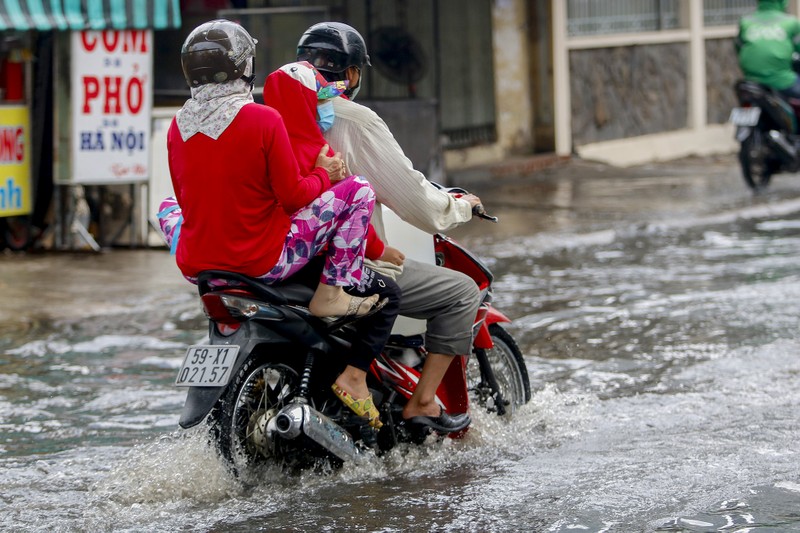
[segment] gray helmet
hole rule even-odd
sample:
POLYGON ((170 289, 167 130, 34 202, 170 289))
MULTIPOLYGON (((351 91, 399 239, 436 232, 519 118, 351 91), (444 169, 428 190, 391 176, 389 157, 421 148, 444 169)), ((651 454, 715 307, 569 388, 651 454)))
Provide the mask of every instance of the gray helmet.
POLYGON ((336 22, 322 22, 314 25, 307 29, 298 42, 297 51, 297 61, 307 61, 319 70, 324 72, 341 73, 351 66, 355 66, 361 71, 365 65, 371 66, 366 44, 359 32, 347 24, 336 22))
POLYGON ((254 81, 253 64, 256 41, 240 24, 224 19, 218 19, 200 25, 189 34, 181 48, 181 63, 185 79, 190 87, 197 87, 210 83, 222 83, 244 77, 248 82, 254 81), (246 72, 249 65, 250 72, 246 72))

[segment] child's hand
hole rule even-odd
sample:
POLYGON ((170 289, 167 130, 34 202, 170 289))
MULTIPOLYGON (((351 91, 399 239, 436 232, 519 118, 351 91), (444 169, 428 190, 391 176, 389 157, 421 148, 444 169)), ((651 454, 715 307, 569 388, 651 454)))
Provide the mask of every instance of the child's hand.
POLYGON ((386 245, 384 251, 382 255, 379 259, 380 260, 395 264, 399 266, 403 264, 405 258, 404 254, 397 249, 390 246, 386 245))
POLYGON ((334 183, 342 180, 346 177, 343 159, 341 153, 336 152, 333 157, 328 157, 329 145, 325 144, 318 155, 315 166, 325 169, 328 173, 330 182, 334 183))

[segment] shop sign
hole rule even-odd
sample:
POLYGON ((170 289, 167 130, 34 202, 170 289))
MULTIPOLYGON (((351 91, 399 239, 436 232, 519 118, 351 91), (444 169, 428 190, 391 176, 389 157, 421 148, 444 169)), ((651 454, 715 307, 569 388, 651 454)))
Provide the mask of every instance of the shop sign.
POLYGON ((30 146, 31 138, 29 109, 25 106, 0 106, 0 217, 29 214, 31 210, 30 160, 30 146))
POLYGON ((85 184, 112 183, 128 183, 148 180, 150 170, 150 136, 152 105, 152 32, 148 30, 105 30, 73 32, 71 45, 72 129, 72 182, 85 184))

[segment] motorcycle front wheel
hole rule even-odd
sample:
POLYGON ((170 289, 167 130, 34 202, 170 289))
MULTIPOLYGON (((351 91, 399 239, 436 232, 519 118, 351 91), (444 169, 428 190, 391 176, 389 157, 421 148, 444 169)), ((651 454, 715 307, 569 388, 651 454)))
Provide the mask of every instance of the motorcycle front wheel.
POLYGON ((300 378, 296 371, 289 366, 267 360, 266 357, 256 355, 246 360, 212 411, 209 418, 213 436, 220 454, 233 468, 237 473, 265 462, 278 460, 278 443, 270 439, 268 426, 280 410, 294 398, 299 386, 300 378))
POLYGON ((751 134, 742 141, 739 154, 739 158, 745 183, 755 192, 763 191, 768 185, 772 175, 776 170, 776 163, 768 158, 769 153, 764 134, 761 130, 754 128, 751 134))
POLYGON ((514 338, 499 324, 491 324, 488 329, 493 342, 493 347, 487 350, 476 350, 475 357, 470 358, 467 368, 467 384, 471 397, 471 402, 499 415, 510 414, 530 400, 531 395, 528 371, 521 352, 514 338), (499 404, 498 399, 502 399, 502 405, 499 404))

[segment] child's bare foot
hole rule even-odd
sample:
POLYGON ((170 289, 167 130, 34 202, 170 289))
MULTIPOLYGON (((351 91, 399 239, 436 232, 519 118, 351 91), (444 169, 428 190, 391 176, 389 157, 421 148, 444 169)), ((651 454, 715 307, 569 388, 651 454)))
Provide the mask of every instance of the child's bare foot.
POLYGON ((356 317, 365 315, 372 309, 379 299, 379 295, 375 294, 368 297, 358 297, 349 295, 339 286, 328 285, 320 283, 315 292, 309 305, 309 311, 314 315, 320 317, 334 317, 351 316, 356 317))
POLYGON ((367 372, 348 365, 342 373, 335 379, 335 384, 355 398, 366 398, 370 393, 366 380, 367 372))

